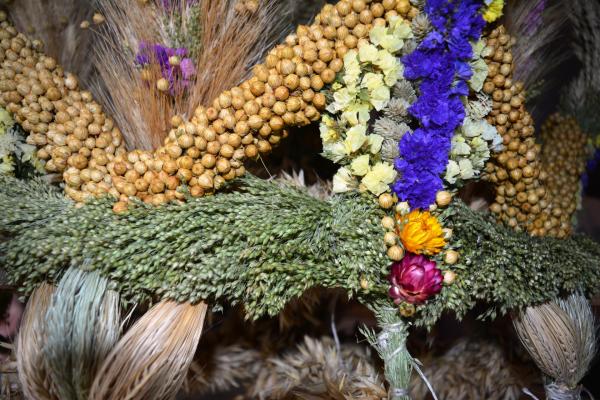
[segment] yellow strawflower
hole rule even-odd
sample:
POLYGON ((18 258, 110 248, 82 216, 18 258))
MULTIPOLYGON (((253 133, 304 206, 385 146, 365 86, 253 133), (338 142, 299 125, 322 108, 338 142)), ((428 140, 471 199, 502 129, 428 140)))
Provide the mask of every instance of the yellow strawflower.
POLYGON ((483 17, 486 22, 490 23, 496 20, 502 16, 502 12, 504 5, 504 0, 493 0, 488 6, 484 12, 483 17))
POLYGON ((432 216, 429 212, 422 212, 418 210, 414 210, 401 218, 403 225, 399 235, 405 250, 417 254, 433 255, 439 253, 446 244, 443 231, 441 225, 436 217, 432 216))

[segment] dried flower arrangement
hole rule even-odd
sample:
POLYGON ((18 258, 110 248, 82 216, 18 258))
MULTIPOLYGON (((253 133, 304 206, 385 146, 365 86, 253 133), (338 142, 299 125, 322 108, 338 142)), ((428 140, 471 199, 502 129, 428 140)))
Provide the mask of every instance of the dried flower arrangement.
MULTIPOLYGON (((19 362, 27 392, 44 399, 173 398, 183 381, 202 330, 208 304, 242 303, 249 318, 278 314, 288 302, 315 286, 343 288, 375 311, 382 331, 364 332, 385 363, 390 398, 407 399, 411 370, 419 368, 404 346, 410 323, 431 327, 446 309, 461 316, 480 300, 490 303, 489 316, 549 301, 563 293, 599 291, 600 247, 584 237, 571 237, 579 180, 585 158, 586 135, 576 130, 574 141, 547 149, 535 143, 533 121, 525 106, 524 84, 513 80, 512 38, 501 25, 482 36, 483 28, 502 15, 503 1, 455 0, 345 0, 325 5, 310 26, 300 26, 280 44, 265 50, 280 31, 271 21, 278 9, 273 1, 175 1, 145 2, 101 0, 103 35, 98 44, 98 70, 105 83, 93 92, 81 90, 78 79, 44 52, 42 44, 20 33, 0 14, 0 103, 23 129, 46 173, 61 174, 65 194, 43 181, 0 177, 0 230, 10 238, 0 244, 0 256, 13 280, 33 295, 29 314, 37 303, 47 320, 28 314, 26 331, 43 325, 43 336, 33 336, 19 362), (333 196, 321 200, 286 184, 264 181, 247 175, 243 161, 267 155, 293 128, 319 121, 324 156, 340 166, 332 181, 333 196), (456 196, 462 186, 482 178, 491 183, 497 195, 490 209, 506 227, 466 207, 456 196), (126 303, 159 302, 121 337, 116 309, 119 299, 126 303), (28 376, 27 366, 39 362, 41 376, 28 376), (557 169, 550 161, 558 155, 566 168, 557 169), (97 320, 107 321, 106 331, 94 329, 97 320), (68 358, 79 361, 60 366, 57 360, 68 358), (554 263, 567 257, 559 270, 554 263)), ((543 137, 548 143, 564 141, 566 119, 556 118, 559 128, 548 126, 543 137)))

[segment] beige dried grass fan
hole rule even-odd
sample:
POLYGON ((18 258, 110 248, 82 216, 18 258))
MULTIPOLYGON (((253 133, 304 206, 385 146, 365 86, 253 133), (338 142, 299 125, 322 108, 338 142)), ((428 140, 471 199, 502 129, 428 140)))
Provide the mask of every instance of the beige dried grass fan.
POLYGON ((587 372, 596 353, 596 329, 594 325, 594 318, 592 310, 586 298, 579 294, 573 294, 566 299, 527 308, 513 320, 516 331, 522 343, 546 378, 545 390, 548 400, 580 400, 583 389, 579 384, 587 372))

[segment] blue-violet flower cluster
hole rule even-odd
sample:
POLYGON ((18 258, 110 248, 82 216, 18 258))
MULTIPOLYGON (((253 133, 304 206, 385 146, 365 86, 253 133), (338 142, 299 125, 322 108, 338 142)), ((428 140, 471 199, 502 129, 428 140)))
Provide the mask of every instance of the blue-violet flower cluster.
POLYGON ((405 68, 404 75, 407 80, 420 80, 420 96, 408 111, 419 121, 420 127, 412 133, 405 134, 399 144, 400 157, 396 161, 395 165, 400 177, 392 187, 402 201, 408 201, 412 208, 426 208, 434 203, 437 192, 443 188, 442 176, 447 166, 453 133, 461 124, 465 116, 465 107, 460 96, 467 96, 469 92, 468 82, 473 73, 469 64, 473 53, 471 41, 479 39, 485 23, 480 13, 482 0, 428 0, 424 9, 434 29, 424 39, 415 51, 403 58, 405 68))

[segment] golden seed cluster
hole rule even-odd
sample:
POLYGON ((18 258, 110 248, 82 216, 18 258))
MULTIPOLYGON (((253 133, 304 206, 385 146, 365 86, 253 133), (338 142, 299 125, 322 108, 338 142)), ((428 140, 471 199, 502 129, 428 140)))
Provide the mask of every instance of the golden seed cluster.
POLYGON ((541 156, 543 170, 547 172, 546 186, 550 196, 554 201, 556 207, 564 211, 561 215, 565 227, 570 227, 571 217, 577 209, 581 178, 586 168, 586 162, 590 154, 587 145, 588 136, 582 130, 576 119, 558 114, 553 114, 543 123, 541 131, 541 139, 543 144, 541 156))
POLYGON ((70 74, 66 74, 53 58, 41 54, 42 43, 30 40, 8 23, 5 14, 0 14, 0 105, 12 113, 15 119, 28 134, 27 143, 37 146, 37 157, 45 161, 45 169, 50 173, 62 173, 67 184, 66 193, 77 201, 84 201, 84 194, 100 195, 108 193, 113 186, 108 168, 115 158, 125 153, 124 143, 120 132, 111 119, 105 115, 101 106, 93 100, 91 93, 79 89, 77 78, 70 74))
POLYGON ((163 146, 153 152, 134 150, 126 153, 120 132, 88 92, 80 91, 75 77, 64 73, 56 62, 41 52, 41 43, 30 41, 7 23, 5 15, 0 29, 1 43, 0 92, 2 103, 30 135, 28 141, 38 146, 38 157, 46 161, 46 170, 64 174, 67 195, 81 203, 88 197, 109 193, 118 198, 114 211, 126 211, 131 196, 156 205, 185 196, 176 189, 183 184, 187 184, 193 197, 211 194, 226 182, 244 174, 243 160, 268 153, 288 134, 285 128, 306 125, 319 119, 327 103, 321 89, 335 80, 336 75, 343 67, 343 55, 366 42, 372 25, 385 25, 392 16, 414 17, 419 11, 406 0, 343 0, 334 5, 326 5, 311 26, 301 26, 281 44, 269 51, 264 63, 256 66, 250 79, 218 96, 210 106, 197 108, 189 121, 177 116, 172 117, 172 128, 163 146))
POLYGON ((495 184, 496 196, 495 201, 491 206, 491 211, 496 214, 499 220, 514 228, 526 230, 532 235, 543 236, 567 237, 571 232, 570 221, 574 208, 562 206, 562 199, 549 192, 548 187, 549 172, 563 175, 564 170, 548 170, 547 165, 542 163, 541 147, 535 140, 533 119, 525 109, 525 97, 523 83, 512 81, 513 69, 511 47, 515 41, 502 26, 490 32, 487 43, 492 51, 486 59, 488 66, 489 74, 483 90, 493 98, 493 109, 487 118, 489 123, 495 126, 503 138, 504 150, 496 155, 486 166, 486 178, 495 184))

